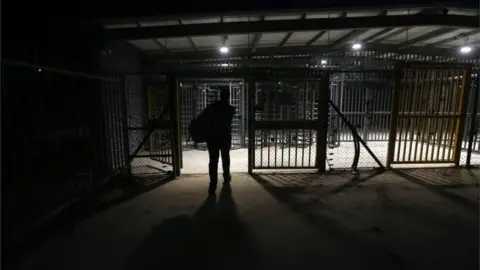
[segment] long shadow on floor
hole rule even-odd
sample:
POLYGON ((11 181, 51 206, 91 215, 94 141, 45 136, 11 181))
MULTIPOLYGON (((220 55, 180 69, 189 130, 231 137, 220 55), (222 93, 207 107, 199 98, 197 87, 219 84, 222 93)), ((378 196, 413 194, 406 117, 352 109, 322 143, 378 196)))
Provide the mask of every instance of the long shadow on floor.
POLYGON ((474 174, 468 174, 468 170, 443 168, 441 169, 404 170, 394 170, 395 173, 403 178, 428 190, 452 202, 462 206, 477 213, 479 209, 479 204, 478 197, 472 200, 448 191, 450 190, 462 188, 473 189, 477 190, 476 194, 478 194, 480 180, 474 174))
POLYGON ((68 235, 72 233, 76 224, 93 215, 101 213, 111 207, 135 198, 142 194, 153 190, 161 186, 170 182, 174 178, 167 176, 162 177, 156 176, 137 178, 132 179, 128 178, 119 177, 102 188, 89 193, 66 206, 66 207, 54 214, 49 218, 14 247, 6 251, 2 251, 2 266, 7 267, 13 267, 26 256, 32 252, 46 240, 56 234, 63 234, 68 235))
POLYGON ((253 243, 250 239, 247 229, 240 221, 237 212, 230 185, 223 185, 217 205, 216 197, 208 197, 203 204, 192 217, 185 215, 178 216, 164 221, 160 224, 152 228, 151 232, 137 250, 127 264, 126 269, 130 270, 145 269, 158 269, 170 267, 177 269, 260 269, 253 243))
MULTIPOLYGON (((435 257, 437 249, 454 247, 462 255, 457 255, 460 261, 454 260, 435 265, 435 269, 450 269, 460 262, 464 269, 477 269, 477 261, 474 255, 478 245, 476 241, 462 242, 455 239, 458 234, 463 240, 475 235, 475 224, 466 224, 461 221, 456 221, 443 214, 441 208, 434 211, 424 207, 415 207, 398 200, 392 195, 402 191, 400 186, 390 186, 379 181, 366 187, 354 188, 358 183, 362 183, 376 176, 378 171, 365 177, 354 176, 348 181, 329 187, 320 186, 306 189, 301 186, 278 186, 276 182, 263 175, 253 175, 254 179, 276 199, 319 229, 319 241, 330 244, 331 249, 345 251, 337 260, 344 260, 355 261, 358 265, 357 269, 419 269, 423 267, 432 267, 429 262, 406 255, 409 246, 415 247, 417 241, 429 249, 424 251, 429 256, 435 257), (410 232, 421 232, 430 228, 435 232, 413 237, 410 232), (429 244, 426 239, 440 241, 429 244), (402 220, 400 224, 396 226, 396 220, 402 220), (445 229, 445 235, 438 228, 445 229), (321 188, 321 192, 314 191, 321 188)), ((336 266, 331 265, 332 270, 336 266)), ((282 181, 285 177, 280 176, 282 181)))

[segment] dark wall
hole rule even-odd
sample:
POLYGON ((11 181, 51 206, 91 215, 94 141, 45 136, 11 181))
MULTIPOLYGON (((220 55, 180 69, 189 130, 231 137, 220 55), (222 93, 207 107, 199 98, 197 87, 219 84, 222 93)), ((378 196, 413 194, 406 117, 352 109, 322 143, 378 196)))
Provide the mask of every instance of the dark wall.
POLYGON ((104 74, 141 69, 141 62, 135 49, 118 51, 127 45, 112 45, 112 54, 102 58, 105 45, 100 42, 95 30, 72 26, 69 31, 56 33, 56 25, 42 24, 31 28, 19 26, 15 31, 15 23, 8 26, 2 21, 2 65, 1 92, 2 138, 2 236, 2 261, 14 258, 46 219, 58 207, 104 187, 116 172, 124 165, 127 158, 125 151, 124 121, 126 117, 123 102, 124 86, 121 80, 116 80, 104 74))

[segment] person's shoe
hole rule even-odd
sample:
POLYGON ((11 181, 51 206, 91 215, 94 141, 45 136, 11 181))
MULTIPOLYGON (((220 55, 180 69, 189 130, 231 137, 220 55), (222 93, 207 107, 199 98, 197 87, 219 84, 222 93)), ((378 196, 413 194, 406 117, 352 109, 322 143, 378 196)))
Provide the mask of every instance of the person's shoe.
POLYGON ((216 191, 216 185, 214 185, 210 184, 208 191, 209 196, 215 196, 216 194, 215 195, 216 191))
POLYGON ((224 179, 224 183, 230 183, 231 181, 231 176, 229 173, 228 175, 224 175, 223 177, 224 179))

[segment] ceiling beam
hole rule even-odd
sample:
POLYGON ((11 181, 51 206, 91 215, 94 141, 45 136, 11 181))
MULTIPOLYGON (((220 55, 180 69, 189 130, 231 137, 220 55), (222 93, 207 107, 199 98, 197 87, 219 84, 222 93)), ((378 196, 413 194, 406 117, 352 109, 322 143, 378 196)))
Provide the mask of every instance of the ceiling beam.
MULTIPOLYGON (((284 46, 286 42, 290 39, 294 32, 291 32, 287 33, 285 37, 282 40, 279 45, 280 46, 284 46)), ((303 14, 302 13, 301 20, 305 20, 307 14, 303 14)))
POLYGON ((364 39, 363 42, 366 43, 372 41, 377 38, 389 32, 395 28, 386 28, 382 30, 364 39))
MULTIPOLYGON (((192 36, 187 36, 187 38, 193 50, 198 51, 198 50, 195 43, 191 37, 192 36)), ((178 20, 179 25, 183 25, 182 20, 178 20)))
MULTIPOLYGON (((351 39, 358 36, 363 34, 369 30, 367 29, 357 29, 350 31, 350 32, 339 39, 335 41, 331 44, 331 48, 337 48, 344 45, 347 42, 351 39)), ((385 10, 381 12, 376 16, 383 16, 387 15, 387 11, 385 10)))
MULTIPOLYGON (((127 24, 137 20, 148 22, 149 21, 160 21, 184 19, 197 19, 203 17, 238 16, 247 16, 292 15, 306 13, 328 13, 351 12, 369 12, 382 10, 397 11, 406 11, 410 9, 416 9, 420 8, 425 9, 431 8, 438 9, 439 5, 425 4, 393 5, 383 5, 372 8, 371 6, 358 4, 360 5, 344 6, 340 6, 329 8, 319 8, 287 9, 258 9, 246 11, 244 10, 236 10, 234 9, 226 11, 217 10, 216 12, 212 11, 204 10, 200 12, 185 12, 184 8, 182 9, 183 13, 171 11, 157 14, 137 14, 134 16, 129 16, 125 13, 120 16, 107 17, 109 16, 95 16, 95 21, 99 24, 127 24)), ((452 2, 441 6, 450 9, 471 11, 475 11, 477 7, 475 6, 462 5, 456 2, 452 2)))
POLYGON ((137 28, 107 29, 102 32, 106 39, 114 39, 127 40, 172 37, 199 36, 207 36, 269 32, 285 32, 304 31, 327 30, 356 29, 395 27, 430 26, 446 26, 468 28, 479 28, 479 22, 478 17, 472 16, 437 14, 424 14, 416 15, 377 16, 334 18, 328 18, 297 20, 293 21, 289 20, 260 21, 242 22, 181 25, 157 26, 137 28))
POLYGON ((474 30, 457 35, 453 37, 448 38, 432 43, 426 46, 436 46, 445 44, 456 40, 460 38, 468 37, 472 35, 474 35, 480 33, 480 29, 476 29, 478 30, 474 30))
POLYGON ((401 44, 399 49, 404 49, 413 45, 420 42, 433 38, 446 34, 450 32, 454 31, 454 29, 448 28, 441 28, 430 32, 428 32, 415 38, 408 40, 401 44))
POLYGON ((324 35, 328 32, 326 31, 321 31, 317 34, 310 40, 306 43, 306 46, 310 46, 314 43, 324 35))
POLYGON ((157 39, 152 39, 153 42, 165 51, 165 52, 170 53, 170 50, 161 42, 157 39))
MULTIPOLYGON (((255 53, 257 46, 259 43, 261 39, 262 35, 262 33, 260 32, 256 32, 254 36, 254 39, 253 39, 251 52, 254 53, 255 53)), ((264 21, 265 17, 266 16, 261 16, 260 21, 264 21)))
MULTIPOLYGON (((190 60, 221 59, 227 61, 233 57, 269 56, 291 54, 296 54, 300 55, 304 54, 308 54, 312 56, 317 55, 333 55, 350 51, 346 46, 333 51, 330 46, 324 45, 322 46, 295 46, 273 47, 259 47, 253 55, 251 52, 251 48, 236 48, 231 50, 228 56, 221 55, 216 49, 194 52, 174 52, 167 54, 160 50, 157 52, 147 51, 145 61, 167 61, 190 60)), ((454 49, 446 49, 425 47, 417 47, 413 46, 401 51, 401 53, 407 53, 436 56, 434 55, 443 56, 448 55, 453 56, 458 54, 454 49)), ((363 51, 372 51, 385 53, 398 52, 398 45, 388 44, 375 44, 369 43, 364 46, 363 51)))
POLYGON ((405 27, 394 31, 389 34, 375 40, 376 43, 379 43, 383 41, 387 40, 391 38, 399 35, 410 30, 411 27, 405 27))

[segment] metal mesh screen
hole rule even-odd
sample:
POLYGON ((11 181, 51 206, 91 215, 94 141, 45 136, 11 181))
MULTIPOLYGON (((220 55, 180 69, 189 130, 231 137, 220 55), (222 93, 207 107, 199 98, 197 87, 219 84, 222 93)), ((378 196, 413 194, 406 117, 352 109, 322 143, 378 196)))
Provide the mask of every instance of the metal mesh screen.
MULTIPOLYGON (((332 102, 340 109, 340 111, 351 124, 355 126, 359 134, 381 161, 386 162, 390 122, 390 114, 392 102, 394 72, 386 71, 380 71, 378 72, 348 72, 332 73, 330 76, 330 94, 332 102)), ((328 138, 327 157, 329 169, 343 169, 350 168, 352 164, 354 156, 354 151, 353 134, 346 124, 340 117, 337 112, 330 108, 328 138)), ((378 166, 372 157, 361 146, 361 152, 358 167, 363 168, 374 167, 378 166)))
POLYGON ((234 106, 235 110, 235 114, 232 123, 232 148, 240 148, 246 146, 246 120, 247 118, 245 106, 245 93, 243 80, 233 79, 209 79, 199 80, 182 79, 179 84, 181 91, 180 111, 181 127, 181 140, 184 150, 195 148, 205 149, 206 145, 204 144, 197 145, 190 139, 190 135, 188 129, 190 122, 196 117, 210 104, 218 100, 221 88, 229 89, 230 93, 230 105, 234 106))
POLYGON ((254 169, 287 168, 314 168, 316 165, 316 131, 308 129, 290 129, 283 127, 282 121, 314 121, 318 120, 318 100, 321 82, 317 81, 260 81, 255 83, 255 121, 260 122, 278 122, 278 128, 260 128, 255 131, 254 154, 254 169))
POLYGON ((128 75, 126 79, 127 85, 128 109, 129 145, 130 155, 133 155, 131 165, 131 171, 133 175, 146 179, 145 176, 155 175, 156 176, 167 176, 172 171, 173 159, 173 133, 172 124, 170 87, 166 76, 162 75, 128 75))

